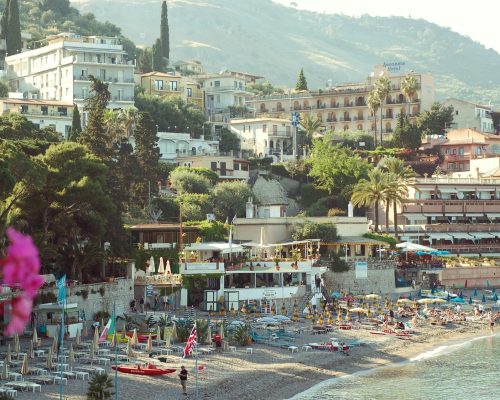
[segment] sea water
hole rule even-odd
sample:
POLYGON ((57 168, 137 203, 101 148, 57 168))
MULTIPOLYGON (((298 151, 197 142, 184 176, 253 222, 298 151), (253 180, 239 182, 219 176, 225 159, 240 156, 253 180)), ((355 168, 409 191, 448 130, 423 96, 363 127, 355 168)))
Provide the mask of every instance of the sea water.
MULTIPOLYGON (((398 363, 388 366, 365 371, 340 378, 331 379, 313 387, 309 390, 294 397, 293 400, 317 400, 321 399, 350 400, 414 400, 437 399, 470 400, 500 400, 500 334, 493 336, 485 336, 443 346, 438 347, 405 362, 398 363)), ((350 357, 356 358, 356 351, 352 350, 350 357)))

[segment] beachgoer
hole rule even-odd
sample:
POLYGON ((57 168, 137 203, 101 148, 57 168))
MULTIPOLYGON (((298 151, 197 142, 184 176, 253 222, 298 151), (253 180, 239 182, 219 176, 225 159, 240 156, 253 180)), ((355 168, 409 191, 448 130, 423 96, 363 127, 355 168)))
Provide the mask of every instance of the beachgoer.
POLYGON ((222 352, 222 338, 219 332, 217 331, 214 336, 214 340, 216 347, 217 352, 222 352))
POLYGON ((144 298, 142 295, 139 301, 140 309, 141 314, 142 313, 144 313, 144 302, 145 304, 144 298))
POLYGON ((132 312, 137 312, 136 305, 136 301, 134 297, 130 303, 130 307, 132 312))
POLYGON ((488 317, 490 333, 492 334, 494 333, 494 329, 495 319, 492 312, 490 312, 488 317))
POLYGON ((185 367, 186 366, 181 366, 181 370, 178 376, 179 376, 184 396, 185 395, 187 395, 186 386, 187 384, 188 372, 185 367))
POLYGON ((164 297, 163 295, 164 310, 167 311, 168 309, 168 300, 169 300, 167 295, 165 295, 164 297))
POLYGON ((154 303, 153 310, 155 311, 157 310, 157 306, 159 301, 159 297, 158 294, 155 294, 154 296, 154 300, 152 301, 154 301, 153 305, 154 303))

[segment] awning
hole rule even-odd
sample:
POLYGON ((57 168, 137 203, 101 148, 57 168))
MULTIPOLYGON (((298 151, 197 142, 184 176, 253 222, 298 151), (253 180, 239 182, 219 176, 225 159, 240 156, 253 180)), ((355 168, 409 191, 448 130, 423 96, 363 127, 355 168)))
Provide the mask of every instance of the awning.
POLYGON ((471 235, 476 239, 490 239, 494 237, 490 233, 486 232, 471 232, 470 235, 471 235))
POLYGON ((489 232, 492 236, 496 237, 500 237, 500 232, 489 232))
POLYGON ((451 238, 450 234, 442 233, 430 233, 427 235, 430 239, 441 240, 447 240, 452 241, 452 236, 451 238))
POLYGON ((242 246, 238 244, 220 243, 193 243, 184 247, 184 251, 217 251, 225 254, 241 252, 244 250, 242 246))
POLYGON ((473 240, 473 237, 467 233, 459 232, 450 232, 449 235, 453 236, 454 239, 460 239, 473 240))

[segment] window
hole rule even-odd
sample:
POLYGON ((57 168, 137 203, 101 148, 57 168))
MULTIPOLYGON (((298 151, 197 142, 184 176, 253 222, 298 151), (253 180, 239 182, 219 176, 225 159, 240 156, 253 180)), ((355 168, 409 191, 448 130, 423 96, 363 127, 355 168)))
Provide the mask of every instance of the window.
POLYGON ((248 171, 248 164, 241 164, 241 170, 244 171, 248 171))
POLYGON ((476 154, 480 155, 481 153, 481 147, 477 147, 476 150, 476 154))
POLYGON ((464 149, 465 148, 461 147, 459 149, 459 155, 464 155, 464 149))
POLYGON ((176 81, 169 81, 169 87, 170 91, 177 91, 178 89, 178 82, 176 81))
POLYGON ((68 96, 69 96, 69 88, 65 88, 65 95, 68 96))
POLYGON ((48 106, 41 106, 41 109, 42 115, 48 115, 48 106))
POLYGON ((273 134, 277 134, 278 130, 278 126, 277 125, 273 125, 273 134))
POLYGON ((452 152, 453 155, 456 155, 457 153, 456 149, 453 149, 452 152))
POLYGON ((58 107, 58 112, 60 116, 67 116, 67 108, 65 107, 58 107))
POLYGON ((27 114, 28 112, 28 106, 26 105, 22 105, 21 107, 20 105, 20 110, 21 114, 27 114))
POLYGON ((446 150, 446 154, 448 155, 452 152, 451 151, 448 147, 446 150))
POLYGON ((264 124, 263 123, 262 128, 263 133, 266 133, 267 131, 267 126, 268 125, 264 124))
POLYGON ((238 82, 236 81, 234 81, 234 87, 237 88, 238 88, 238 82))
POLYGON ((217 162, 211 162, 211 170, 213 171, 217 171, 217 162))
POLYGON ((155 90, 163 90, 163 80, 155 80, 154 83, 155 90))
POLYGON ((457 109, 455 112, 455 115, 458 115, 459 113, 459 112, 457 109))
POLYGON ((240 164, 236 163, 234 163, 234 170, 240 170, 240 164))
POLYGON ((220 104, 221 99, 219 94, 218 96, 217 94, 216 99, 216 103, 219 104, 220 104))
POLYGON ((215 81, 214 84, 215 87, 220 87, 220 81, 215 81))
POLYGON ((187 97, 192 97, 192 88, 187 88, 187 97))

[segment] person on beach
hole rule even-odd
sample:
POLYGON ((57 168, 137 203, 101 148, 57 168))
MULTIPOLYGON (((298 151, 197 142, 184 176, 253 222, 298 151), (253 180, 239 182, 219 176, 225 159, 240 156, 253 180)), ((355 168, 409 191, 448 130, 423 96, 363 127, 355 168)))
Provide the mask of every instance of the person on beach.
POLYGON ((144 313, 144 302, 145 304, 144 298, 142 295, 139 301, 140 309, 141 314, 142 313, 144 313))
POLYGON ((187 384, 188 372, 185 367, 186 366, 181 366, 181 370, 178 376, 179 376, 184 396, 185 395, 187 395, 186 386, 187 384))
POLYGON ((493 334, 494 332, 494 328, 495 320, 492 312, 490 312, 488 317, 490 333, 493 334))
POLYGON ((216 347, 217 352, 222 352, 222 338, 219 332, 217 331, 214 336, 214 340, 216 347))

